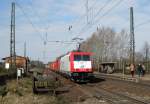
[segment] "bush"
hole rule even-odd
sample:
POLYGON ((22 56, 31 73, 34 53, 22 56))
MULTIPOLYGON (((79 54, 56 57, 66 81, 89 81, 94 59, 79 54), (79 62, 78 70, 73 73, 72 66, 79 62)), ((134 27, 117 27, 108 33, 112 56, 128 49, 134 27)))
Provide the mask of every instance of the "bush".
POLYGON ((0 86, 0 94, 3 98, 7 93, 8 91, 6 85, 4 86, 0 86))
POLYGON ((5 69, 1 67, 0 68, 0 75, 3 74, 7 73, 7 69, 5 69))

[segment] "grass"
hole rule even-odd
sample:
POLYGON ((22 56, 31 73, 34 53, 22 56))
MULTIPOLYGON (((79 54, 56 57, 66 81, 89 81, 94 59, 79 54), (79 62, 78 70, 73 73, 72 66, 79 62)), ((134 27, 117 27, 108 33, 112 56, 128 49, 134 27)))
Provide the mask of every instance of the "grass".
POLYGON ((57 100, 56 104, 69 104, 69 101, 63 97, 62 96, 58 96, 56 102, 57 100))
POLYGON ((0 95, 5 94, 5 96, 3 98, 3 103, 0 102, 0 104, 68 104, 70 103, 66 101, 68 100, 63 97, 57 96, 53 96, 48 93, 38 94, 33 94, 32 89, 32 79, 30 78, 22 78, 24 79, 20 79, 18 83, 18 87, 17 84, 16 80, 14 80, 8 81, 6 86, 2 87, 0 87, 0 95))

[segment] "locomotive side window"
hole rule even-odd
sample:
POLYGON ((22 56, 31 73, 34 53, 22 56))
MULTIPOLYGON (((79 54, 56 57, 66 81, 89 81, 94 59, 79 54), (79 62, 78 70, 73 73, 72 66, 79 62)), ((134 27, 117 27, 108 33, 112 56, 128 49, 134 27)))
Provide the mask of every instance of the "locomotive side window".
POLYGON ((88 55, 83 55, 82 60, 85 61, 90 61, 90 56, 88 55))
POLYGON ((74 55, 74 61, 81 61, 81 55, 74 55))

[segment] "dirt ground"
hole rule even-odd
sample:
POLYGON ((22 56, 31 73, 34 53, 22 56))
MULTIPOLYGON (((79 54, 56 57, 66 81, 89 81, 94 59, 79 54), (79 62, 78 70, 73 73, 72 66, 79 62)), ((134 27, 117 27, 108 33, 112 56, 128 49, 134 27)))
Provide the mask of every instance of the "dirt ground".
POLYGON ((7 82, 7 93, 4 97, 0 97, 0 104, 109 104, 102 100, 98 100, 94 98, 89 98, 79 89, 74 86, 70 85, 70 83, 66 82, 65 81, 66 86, 69 86, 69 90, 68 92, 60 93, 54 96, 52 93, 43 93, 33 94, 32 89, 32 83, 31 78, 22 78, 24 79, 20 79, 17 87, 17 82, 16 80, 12 80, 7 82))
POLYGON ((134 83, 132 84, 126 83, 122 81, 123 82, 119 81, 120 82, 113 80, 106 80, 108 81, 101 82, 101 83, 97 85, 99 89, 103 88, 111 91, 119 93, 123 95, 127 95, 140 100, 150 101, 150 92, 149 94, 150 88, 145 86, 146 87, 138 85, 134 85, 134 83))
POLYGON ((25 79, 20 79, 18 83, 18 88, 17 85, 16 80, 14 80, 7 82, 7 94, 3 97, 1 97, 0 102, 1 100, 0 104, 59 104, 68 103, 64 101, 63 98, 59 97, 56 97, 49 93, 33 94, 32 89, 32 82, 30 78, 23 78, 25 79))

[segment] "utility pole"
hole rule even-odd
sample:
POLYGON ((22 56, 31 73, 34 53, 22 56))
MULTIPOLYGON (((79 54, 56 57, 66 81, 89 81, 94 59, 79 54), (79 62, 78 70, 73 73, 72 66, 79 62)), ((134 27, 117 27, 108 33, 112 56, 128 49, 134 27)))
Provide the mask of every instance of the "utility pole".
MULTIPOLYGON (((16 74, 17 80, 16 78, 17 82, 17 90, 18 88, 18 71, 16 65, 16 57, 15 44, 15 2, 12 2, 11 18, 11 27, 10 40, 10 51, 11 63, 10 67, 11 65, 11 71, 13 68, 13 73, 15 70, 16 74)), ((18 103, 18 98, 17 101, 18 103)))
POLYGON ((24 52, 25 64, 24 65, 25 73, 29 72, 28 71, 28 65, 27 67, 28 63, 28 59, 26 55, 26 50, 27 52, 26 47, 26 42, 24 42, 24 52))
POLYGON ((16 69, 16 58, 15 45, 15 4, 16 3, 12 2, 12 6, 11 15, 11 27, 10 40, 10 56, 11 60, 10 65, 11 71, 13 68, 16 69))
POLYGON ((86 8, 87 20, 87 25, 89 22, 89 9, 88 4, 88 0, 86 0, 86 6, 85 4, 86 8))
POLYGON ((134 30, 134 20, 133 11, 133 7, 130 7, 130 63, 135 64, 135 43, 134 30))
POLYGON ((26 42, 24 42, 24 57, 26 57, 26 42))
POLYGON ((145 57, 146 61, 146 70, 149 71, 148 68, 148 58, 149 60, 148 56, 149 52, 149 48, 147 46, 146 49, 146 53, 145 57))
POLYGON ((46 62, 46 50, 47 40, 48 42, 47 37, 47 29, 46 31, 44 43, 43 56, 44 62, 46 62))

